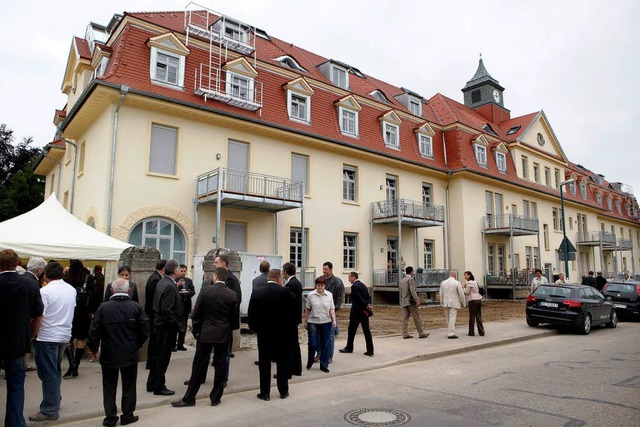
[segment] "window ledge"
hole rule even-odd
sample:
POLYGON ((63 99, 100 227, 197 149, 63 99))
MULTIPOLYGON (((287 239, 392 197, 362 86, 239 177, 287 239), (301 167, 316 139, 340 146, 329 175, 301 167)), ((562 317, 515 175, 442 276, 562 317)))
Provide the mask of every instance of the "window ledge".
POLYGON ((308 121, 298 118, 290 116, 289 115, 289 119, 294 122, 301 124, 310 126, 311 125, 310 121, 308 121))
POLYGON ((356 201, 354 201, 344 200, 343 198, 342 202, 343 204, 348 205, 356 206, 360 206, 360 203, 356 201))
POLYGON ((164 174, 155 172, 152 172, 148 171, 147 174, 149 176, 153 176, 162 178, 179 179, 179 176, 175 175, 164 174))
POLYGON ((356 139, 359 139, 359 135, 358 134, 354 134, 346 132, 345 132, 341 130, 342 131, 340 131, 343 136, 345 136, 356 139))
POLYGON ((161 86, 167 88, 184 92, 184 87, 161 81, 157 80, 151 79, 151 83, 154 85, 161 86))
POLYGON ((487 164, 484 164, 478 163, 478 166, 484 168, 484 169, 488 169, 488 168, 487 164))
POLYGON ((421 157, 424 158, 432 160, 434 159, 434 156, 432 155, 426 155, 422 153, 420 153, 421 157))
POLYGON ((385 143, 385 147, 388 148, 393 149, 399 151, 400 151, 400 150, 399 146, 392 145, 388 145, 390 144, 385 143))

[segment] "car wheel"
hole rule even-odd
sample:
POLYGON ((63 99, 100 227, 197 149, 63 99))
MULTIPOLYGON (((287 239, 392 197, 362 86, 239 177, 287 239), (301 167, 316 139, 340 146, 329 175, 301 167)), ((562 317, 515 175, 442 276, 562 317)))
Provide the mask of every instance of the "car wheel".
POLYGON ((584 335, 588 335, 589 334, 591 329, 592 323, 591 315, 587 313, 584 317, 582 324, 579 329, 579 332, 584 335))
POLYGON ((607 327, 612 328, 616 328, 618 322, 618 318, 617 314, 615 310, 613 310, 610 318, 610 322, 606 324, 607 327))
POLYGON ((536 321, 528 318, 527 317, 526 321, 528 325, 528 326, 533 327, 537 327, 539 324, 540 323, 536 321))

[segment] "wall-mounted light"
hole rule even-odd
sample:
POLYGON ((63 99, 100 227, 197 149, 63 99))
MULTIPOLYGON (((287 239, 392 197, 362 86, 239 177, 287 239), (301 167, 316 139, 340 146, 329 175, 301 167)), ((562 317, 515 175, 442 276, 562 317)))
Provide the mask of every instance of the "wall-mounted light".
POLYGON ((384 253, 384 248, 381 247, 380 250, 381 253, 384 253))
POLYGON ((221 154, 219 153, 216 154, 216 159, 219 160, 221 159, 221 154))
POLYGON ((381 185, 379 186, 380 190, 383 190, 383 185, 381 185))

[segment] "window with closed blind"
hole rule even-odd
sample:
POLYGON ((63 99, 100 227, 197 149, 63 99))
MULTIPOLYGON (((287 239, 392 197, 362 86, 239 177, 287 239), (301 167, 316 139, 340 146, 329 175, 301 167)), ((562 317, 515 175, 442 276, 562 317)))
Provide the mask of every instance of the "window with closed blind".
POLYGON ((178 131, 177 129, 156 124, 152 124, 151 133, 150 153, 149 158, 149 172, 168 175, 177 175, 177 141, 178 131))
POLYGON ((239 222, 234 222, 227 221, 225 224, 225 247, 235 250, 239 252, 247 252, 246 234, 246 224, 239 222))
POLYGON ((304 183, 304 187, 305 195, 309 195, 309 183, 308 178, 309 174, 308 170, 309 160, 308 156, 292 153, 291 156, 291 177, 293 181, 301 181, 304 183))

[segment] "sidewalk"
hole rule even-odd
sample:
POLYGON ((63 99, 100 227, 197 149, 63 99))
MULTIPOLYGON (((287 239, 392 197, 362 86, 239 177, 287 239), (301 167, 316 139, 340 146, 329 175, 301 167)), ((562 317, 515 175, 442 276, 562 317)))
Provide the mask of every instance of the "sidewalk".
MULTIPOLYGON (((466 327, 458 326, 459 340, 446 339, 446 329, 431 330, 428 338, 405 339, 398 335, 374 338, 375 357, 364 356, 364 338, 360 332, 356 335, 354 354, 340 354, 337 349, 344 347, 346 342, 346 326, 336 340, 334 359, 328 374, 320 371, 318 362, 309 370, 303 369, 306 362, 306 346, 302 347, 303 371, 302 377, 294 377, 291 384, 344 375, 429 359, 434 359, 460 353, 532 339, 557 333, 554 329, 529 328, 523 320, 484 323, 488 335, 470 337, 465 334, 466 327)), ((26 397, 24 414, 29 426, 51 425, 103 416, 100 364, 83 359, 79 377, 62 381, 62 393, 63 399, 59 419, 53 422, 41 423, 29 422, 28 415, 38 412, 41 395, 41 385, 36 372, 28 373, 25 385, 26 397)), ((172 402, 181 398, 187 387, 182 383, 190 377, 192 359, 195 352, 194 347, 185 352, 172 353, 172 359, 167 374, 167 388, 177 391, 175 396, 156 396, 145 391, 147 372, 144 368, 144 363, 139 364, 137 387, 137 409, 167 406, 172 402)), ((258 367, 254 363, 257 358, 257 351, 237 351, 231 362, 230 380, 224 395, 259 389, 258 367)), ((200 390, 197 398, 207 398, 212 386, 213 372, 212 367, 208 373, 207 380, 200 390)), ((6 398, 6 386, 0 386, 0 401, 3 405, 6 398)), ((275 391, 275 379, 272 385, 275 391)))

